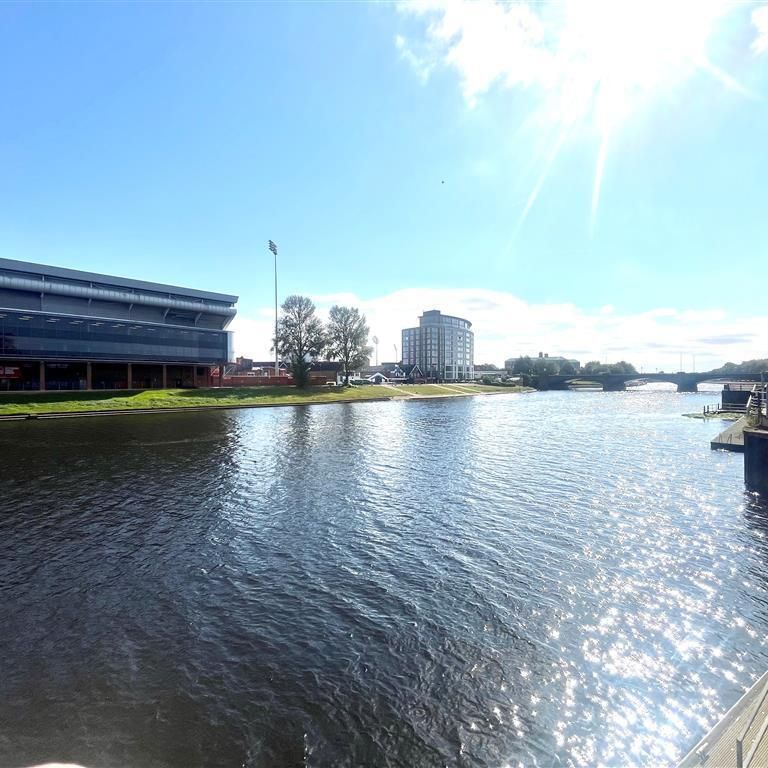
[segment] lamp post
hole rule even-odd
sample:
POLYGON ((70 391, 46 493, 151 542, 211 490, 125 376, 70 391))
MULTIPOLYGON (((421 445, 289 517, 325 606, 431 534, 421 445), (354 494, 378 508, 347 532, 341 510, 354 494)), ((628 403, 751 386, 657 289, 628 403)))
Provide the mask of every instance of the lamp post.
POLYGON ((277 246, 272 240, 268 240, 268 249, 274 254, 274 282, 275 304, 275 337, 274 341, 275 345, 275 378, 279 377, 279 364, 278 341, 278 303, 277 280, 277 246))

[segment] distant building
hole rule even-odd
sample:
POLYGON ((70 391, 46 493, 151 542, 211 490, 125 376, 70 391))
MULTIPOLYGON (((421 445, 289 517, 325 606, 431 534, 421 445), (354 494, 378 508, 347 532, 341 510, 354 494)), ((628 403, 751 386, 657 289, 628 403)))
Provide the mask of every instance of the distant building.
MULTIPOLYGON (((257 375, 266 377, 275 375, 275 360, 265 361, 260 361, 252 360, 250 370, 257 375)), ((278 365, 278 376, 285 376, 289 374, 289 367, 286 363, 281 361, 278 365)))
POLYGON ((478 365, 474 366, 474 373, 473 378, 476 380, 480 380, 485 377, 489 377, 494 380, 499 380, 507 375, 507 371, 502 369, 501 370, 495 365, 490 364, 488 365, 478 365))
POLYGON ((316 360, 312 362, 309 372, 310 383, 315 384, 322 384, 332 382, 339 384, 344 382, 343 363, 336 361, 328 361, 316 360))
POLYGON ((417 365, 427 380, 444 381, 457 381, 473 379, 474 373, 474 335, 471 329, 471 322, 462 318, 446 315, 437 310, 424 311, 420 318, 418 327, 402 329, 402 365, 407 366, 417 365))
POLYGON ((394 383, 419 383, 424 381, 424 377, 418 365, 412 364, 401 364, 392 362, 374 366, 370 366, 361 370, 358 375, 361 379, 369 381, 373 383, 381 383, 385 382, 394 383))
POLYGON ((547 353, 539 352, 536 358, 529 355, 523 355, 516 357, 506 359, 504 364, 506 369, 512 370, 517 360, 521 357, 531 357, 531 360, 535 363, 538 359, 550 361, 559 368, 568 363, 573 366, 576 371, 580 370, 581 364, 579 360, 566 358, 561 356, 551 356, 547 353))
POLYGON ((236 358, 235 363, 236 373, 247 373, 252 371, 254 366, 254 362, 252 359, 240 356, 236 358))

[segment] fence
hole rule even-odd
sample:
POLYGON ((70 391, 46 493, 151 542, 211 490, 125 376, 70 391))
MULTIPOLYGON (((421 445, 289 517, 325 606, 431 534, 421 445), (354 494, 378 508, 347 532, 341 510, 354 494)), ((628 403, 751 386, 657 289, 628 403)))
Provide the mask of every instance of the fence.
POLYGON ((762 383, 754 386, 746 407, 747 420, 750 426, 764 426, 768 427, 768 384, 762 383))

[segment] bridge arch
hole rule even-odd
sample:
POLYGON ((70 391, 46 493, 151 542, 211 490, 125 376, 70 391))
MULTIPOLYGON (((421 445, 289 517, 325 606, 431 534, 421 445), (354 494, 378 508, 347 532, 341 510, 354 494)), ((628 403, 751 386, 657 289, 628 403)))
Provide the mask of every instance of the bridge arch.
POLYGON ((539 389, 566 389, 576 381, 590 382, 602 386, 604 391, 622 391, 626 389, 626 384, 631 381, 660 382, 675 384, 678 392, 698 392, 698 384, 706 382, 742 382, 747 383, 760 381, 760 374, 721 374, 676 372, 678 373, 652 373, 616 374, 611 373, 595 374, 579 373, 571 375, 535 375, 531 377, 531 383, 539 389))

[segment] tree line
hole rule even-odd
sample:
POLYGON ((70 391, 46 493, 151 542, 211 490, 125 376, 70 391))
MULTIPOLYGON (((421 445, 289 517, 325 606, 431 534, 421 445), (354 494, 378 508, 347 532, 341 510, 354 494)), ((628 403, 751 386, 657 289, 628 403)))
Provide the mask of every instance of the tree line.
POLYGON ((755 359, 744 361, 740 364, 736 364, 732 362, 728 362, 719 368, 711 370, 711 373, 716 374, 756 373, 764 371, 768 371, 768 359, 755 359))
POLYGON ((567 361, 561 364, 547 357, 535 358, 524 356, 519 358, 513 363, 512 373, 516 375, 574 375, 580 373, 592 375, 607 373, 630 374, 636 374, 637 370, 634 365, 623 360, 612 364, 604 364, 597 361, 590 361, 580 368, 567 361))
POLYGON ((307 296, 291 295, 283 302, 272 349, 276 349, 283 360, 289 362, 295 384, 301 388, 309 384, 312 361, 324 354, 330 360, 336 360, 341 363, 346 385, 352 371, 366 364, 373 350, 368 344, 369 329, 365 317, 357 308, 335 305, 330 309, 328 322, 324 323, 316 314, 316 306, 307 296))

